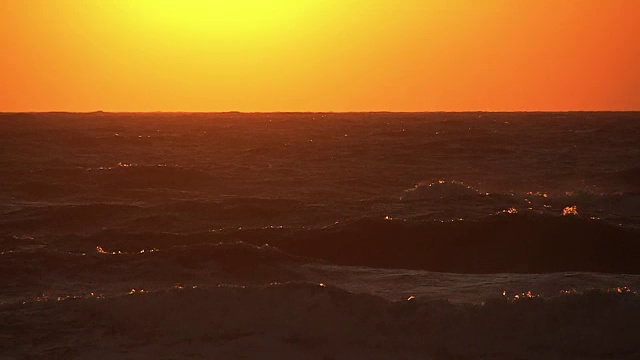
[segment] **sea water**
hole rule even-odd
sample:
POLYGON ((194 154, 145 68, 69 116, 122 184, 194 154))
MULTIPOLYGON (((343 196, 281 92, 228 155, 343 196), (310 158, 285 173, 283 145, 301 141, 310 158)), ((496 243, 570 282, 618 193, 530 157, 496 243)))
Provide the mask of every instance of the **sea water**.
POLYGON ((0 114, 0 358, 131 358, 504 359, 634 359, 640 357, 640 261, 640 113, 370 113, 166 114, 52 113, 48 114, 0 114))

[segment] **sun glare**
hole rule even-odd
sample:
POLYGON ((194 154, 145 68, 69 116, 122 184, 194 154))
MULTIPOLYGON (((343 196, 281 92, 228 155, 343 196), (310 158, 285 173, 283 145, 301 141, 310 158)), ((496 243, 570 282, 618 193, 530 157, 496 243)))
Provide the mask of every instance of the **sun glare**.
POLYGON ((262 38, 266 36, 276 35, 280 32, 285 32, 291 25, 298 24, 302 17, 321 6, 321 2, 243 0, 235 1, 215 1, 189 0, 177 2, 170 0, 145 0, 141 1, 132 1, 123 3, 125 13, 142 27, 149 27, 157 31, 217 38, 223 37, 248 38, 262 38))

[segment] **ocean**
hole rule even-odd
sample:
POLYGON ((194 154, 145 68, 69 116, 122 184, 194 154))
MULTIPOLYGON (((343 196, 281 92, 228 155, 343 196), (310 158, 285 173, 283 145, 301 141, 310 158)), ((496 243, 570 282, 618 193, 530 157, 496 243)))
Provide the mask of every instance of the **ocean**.
POLYGON ((164 113, 99 113, 0 113, 0 359, 631 359, 640 359, 640 113, 164 113))

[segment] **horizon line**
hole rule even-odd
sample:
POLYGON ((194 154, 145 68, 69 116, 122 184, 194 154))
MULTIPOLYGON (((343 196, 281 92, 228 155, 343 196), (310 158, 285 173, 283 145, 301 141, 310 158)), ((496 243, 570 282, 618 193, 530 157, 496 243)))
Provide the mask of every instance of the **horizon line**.
POLYGON ((29 114, 82 114, 86 115, 95 114, 165 114, 169 115, 174 114, 425 114, 448 113, 633 113, 640 112, 640 108, 635 110, 500 110, 496 111, 488 110, 462 110, 450 111, 446 110, 426 111, 394 111, 382 110, 360 111, 238 111, 234 110, 222 111, 164 111, 160 110, 154 111, 105 111, 101 110, 85 111, 0 111, 0 115, 29 114))

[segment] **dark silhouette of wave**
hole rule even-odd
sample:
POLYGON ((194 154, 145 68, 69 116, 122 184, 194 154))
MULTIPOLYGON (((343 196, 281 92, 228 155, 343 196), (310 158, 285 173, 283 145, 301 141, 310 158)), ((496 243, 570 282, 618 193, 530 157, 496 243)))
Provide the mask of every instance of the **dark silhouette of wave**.
POLYGON ((319 258, 343 265, 358 265, 375 267, 423 269, 433 271, 469 273, 493 273, 504 272, 531 273, 569 271, 594 271, 620 273, 640 273, 640 266, 635 256, 640 252, 640 232, 599 221, 571 216, 545 216, 532 214, 500 214, 477 221, 427 222, 389 221, 366 218, 317 230, 296 233, 271 242, 276 246, 292 254, 319 258))
POLYGON ((613 225, 604 221, 582 218, 576 215, 556 216, 528 213, 511 214, 502 213, 474 221, 410 221, 363 218, 323 227, 309 228, 291 228, 277 227, 233 229, 202 233, 183 234, 152 232, 130 233, 112 229, 95 233, 86 237, 63 237, 51 242, 51 246, 78 251, 90 251, 96 246, 102 246, 112 251, 134 252, 150 248, 170 251, 175 246, 192 246, 205 243, 231 243, 240 241, 258 246, 268 244, 294 256, 319 259, 341 265, 415 269, 443 272, 474 273, 535 273, 573 271, 584 271, 639 274, 640 266, 635 256, 640 250, 640 233, 636 230, 613 225))

